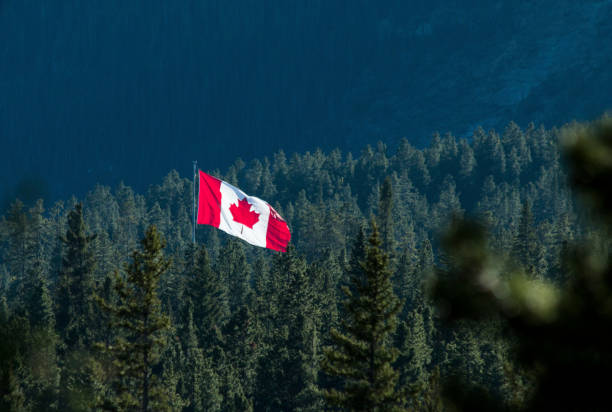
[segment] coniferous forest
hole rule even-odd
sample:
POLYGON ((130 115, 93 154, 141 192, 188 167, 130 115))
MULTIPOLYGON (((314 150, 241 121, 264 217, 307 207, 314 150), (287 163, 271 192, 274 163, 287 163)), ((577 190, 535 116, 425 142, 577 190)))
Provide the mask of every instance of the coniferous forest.
POLYGON ((610 259, 612 121, 607 119, 550 130, 532 124, 523 129, 511 122, 503 131, 476 129, 470 139, 435 134, 422 150, 404 140, 391 151, 382 142, 354 154, 335 150, 291 154, 278 151, 271 157, 233 163, 227 170, 208 172, 269 202, 288 222, 293 237, 287 254, 256 248, 208 226, 198 226, 192 243, 193 178, 172 171, 142 194, 121 183, 117 187, 95 186, 82 198, 71 197, 52 204, 14 200, 0 221, 0 411, 241 411, 564 410, 606 410, 606 374, 612 365, 612 266, 610 259))

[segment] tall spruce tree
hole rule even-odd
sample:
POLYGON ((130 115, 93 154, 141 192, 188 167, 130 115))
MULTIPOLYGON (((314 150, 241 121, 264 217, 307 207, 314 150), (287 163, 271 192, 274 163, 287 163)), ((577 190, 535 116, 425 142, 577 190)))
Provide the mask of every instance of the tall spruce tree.
POLYGON ((93 300, 95 284, 94 279, 95 260, 91 243, 96 235, 87 235, 83 215, 82 205, 78 202, 68 215, 68 227, 65 235, 62 239, 65 252, 62 261, 62 267, 60 277, 60 284, 58 289, 57 304, 58 308, 56 317, 58 330, 69 350, 77 346, 82 347, 88 346, 93 341, 93 328, 96 319, 93 300))
POLYGON ((182 347, 180 385, 180 394, 188 402, 183 411, 188 412, 201 412, 205 411, 216 412, 221 411, 221 397, 219 391, 219 377, 213 370, 211 360, 205 355, 203 350, 199 347, 193 313, 193 305, 191 300, 188 296, 184 301, 181 315, 182 324, 178 331, 182 347))
POLYGON ((28 314, 31 326, 35 328, 47 329, 49 332, 53 332, 55 325, 52 300, 48 288, 48 276, 49 270, 48 257, 45 250, 45 246, 47 222, 43 215, 44 210, 42 200, 38 200, 35 205, 30 211, 28 227, 27 246, 29 258, 28 259, 28 268, 25 279, 22 280, 23 286, 23 291, 22 295, 24 307, 28 314))
POLYGON ((394 226, 395 224, 393 216, 393 190, 391 177, 387 175, 380 189, 378 209, 378 225, 380 228, 380 234, 382 247, 390 257, 392 260, 394 257, 395 242, 394 233, 394 226))
POLYGON ((17 374, 19 370, 25 369, 23 359, 27 352, 25 343, 28 339, 28 323, 21 317, 11 317, 6 308, 0 319, 0 410, 14 411, 23 411, 27 410, 27 404, 23 388, 17 374))
POLYGON ((517 258, 521 265, 532 274, 536 274, 536 267, 538 251, 539 247, 537 237, 531 205, 529 201, 525 201, 522 206, 516 235, 512 247, 512 254, 517 258))
MULTIPOLYGON (((31 289, 36 278, 44 268, 45 264, 42 254, 42 246, 39 237, 42 227, 42 210, 31 209, 29 217, 24 209, 24 205, 18 199, 11 205, 6 218, 2 219, 2 231, 5 238, 8 242, 8 246, 0 257, 6 264, 9 276, 7 280, 9 302, 17 314, 27 317, 31 289)), ((43 206, 39 203, 40 209, 43 206)))
POLYGON ((205 246, 192 249, 191 253, 196 253, 192 259, 187 259, 187 276, 185 294, 193 304, 193 319, 200 346, 205 350, 219 340, 221 328, 229 316, 229 304, 227 294, 227 286, 219 274, 211 269, 209 256, 205 246))
POLYGON ((353 242, 349 258, 345 268, 345 276, 340 283, 340 287, 345 286, 352 287, 352 279, 361 275, 361 261, 365 258, 366 254, 367 242, 365 230, 363 226, 360 226, 353 242))
POLYGON ((228 286, 229 292, 227 296, 230 310, 233 313, 244 303, 250 289, 250 275, 251 269, 247 261, 243 245, 240 241, 234 238, 230 238, 221 250, 215 265, 214 269, 218 276, 228 286))
POLYGON ((132 261, 126 268, 126 278, 116 272, 114 288, 118 296, 117 303, 98 298, 103 309, 111 314, 112 324, 117 330, 114 345, 99 344, 103 351, 111 356, 116 369, 112 384, 113 396, 107 398, 102 406, 107 409, 153 411, 172 410, 172 406, 167 402, 173 397, 167 392, 175 390, 165 386, 154 372, 154 368, 159 361, 161 352, 166 344, 165 331, 170 327, 170 318, 161 311, 161 304, 157 291, 161 277, 170 265, 170 261, 164 257, 163 250, 165 242, 154 226, 150 226, 141 242, 141 250, 135 250, 132 254, 132 261))
POLYGON ((313 288, 309 279, 305 259, 297 255, 294 248, 290 247, 287 252, 275 258, 271 271, 275 291, 270 297, 271 302, 268 329, 263 343, 265 348, 259 362, 257 381, 255 411, 282 411, 291 410, 314 411, 321 409, 322 400, 315 387, 318 370, 317 355, 318 343, 316 319, 320 318, 320 311, 314 305, 313 288))
POLYGON ((94 362, 89 353, 99 324, 95 311, 94 295, 95 291, 94 271, 96 264, 92 245, 95 235, 88 235, 83 216, 82 204, 78 202, 68 214, 66 234, 60 238, 63 245, 64 254, 62 258, 56 301, 57 311, 57 330, 63 341, 61 348, 62 364, 59 405, 60 409, 73 410, 90 410, 95 404, 95 399, 97 395, 95 375, 92 371, 95 369, 94 362))
POLYGON ((341 387, 324 390, 324 394, 328 403, 352 411, 401 411, 405 402, 404 396, 398 387, 398 373, 391 367, 398 355, 398 350, 392 346, 390 338, 396 327, 398 314, 401 308, 401 304, 393 292, 387 254, 382 251, 377 225, 372 221, 372 231, 366 251, 365 259, 361 262, 361 273, 351 278, 354 291, 345 286, 343 290, 347 297, 345 304, 347 316, 343 321, 343 332, 332 329, 331 334, 333 346, 324 348, 324 358, 322 367, 326 374, 341 377, 341 387))
POLYGON ((233 376, 236 380, 241 388, 240 392, 243 394, 244 400, 230 403, 235 405, 234 408, 224 408, 224 410, 234 409, 247 411, 252 409, 252 401, 255 388, 256 369, 257 361, 259 356, 261 340, 261 333, 258 320, 251 309, 250 305, 243 304, 234 312, 226 324, 223 330, 223 351, 225 355, 225 361, 231 365, 233 376), (237 407, 242 403, 244 403, 244 407, 237 407))
POLYGON ((406 320, 400 320, 395 337, 396 345, 400 351, 399 356, 393 366, 399 373, 399 382, 401 387, 409 389, 412 394, 410 401, 410 405, 415 408, 421 408, 426 385, 429 378, 428 368, 431 361, 431 356, 432 350, 427 341, 427 334, 425 327, 422 313, 415 309, 409 313, 406 320))
POLYGON ((7 246, 4 248, 2 258, 7 267, 8 272, 13 279, 24 279, 29 261, 27 254, 28 226, 28 219, 22 202, 17 199, 12 203, 5 216, 2 217, 2 236, 7 242, 7 246))

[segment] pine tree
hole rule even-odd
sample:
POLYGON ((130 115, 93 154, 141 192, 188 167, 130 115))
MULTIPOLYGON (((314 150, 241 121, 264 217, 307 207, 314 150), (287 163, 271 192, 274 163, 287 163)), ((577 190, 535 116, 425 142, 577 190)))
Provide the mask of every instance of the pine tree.
POLYGON ((400 349, 400 354, 394 366, 399 373, 399 380, 401 388, 410 388, 411 392, 416 394, 410 402, 414 405, 418 405, 429 376, 427 369, 431 361, 432 350, 427 341, 427 334, 425 327, 422 313, 415 309, 409 313, 405 321, 400 321, 396 336, 396 346, 400 349))
POLYGON ((420 276, 423 277, 433 269, 434 261, 433 249, 429 238, 426 238, 422 243, 419 251, 418 264, 417 269, 420 273, 420 276))
POLYGON ((17 198, 10 206, 5 216, 2 216, 2 239, 9 243, 3 249, 4 254, 3 259, 7 264, 9 272, 15 276, 24 275, 25 269, 19 270, 19 266, 25 263, 22 259, 25 255, 27 231, 27 216, 24 209, 24 204, 17 198))
POLYGON ((164 407, 177 411, 181 411, 190 404, 189 400, 182 397, 180 391, 180 383, 184 372, 182 358, 183 360, 183 352, 181 343, 177 336, 176 328, 171 324, 169 328, 164 332, 166 344, 161 353, 159 361, 154 370, 156 375, 163 384, 164 385, 160 385, 161 392, 158 396, 163 398, 164 407))
POLYGON ((275 411, 296 410, 321 410, 321 400, 316 390, 316 381, 318 370, 317 354, 318 344, 316 319, 320 318, 320 313, 314 305, 313 289, 307 271, 305 259, 297 255, 294 248, 290 247, 287 252, 276 258, 271 269, 272 283, 277 290, 271 296, 271 313, 264 343, 266 347, 259 363, 255 410, 271 410, 275 411))
POLYGON ((68 215, 68 227, 65 235, 62 239, 65 253, 63 259, 57 301, 58 308, 57 317, 57 328, 69 349, 73 349, 77 346, 82 347, 88 346, 94 338, 92 330, 96 320, 93 297, 95 285, 93 276, 95 267, 95 261, 91 244, 96 235, 87 235, 83 215, 82 205, 78 202, 68 215))
POLYGON ((5 313, 0 320, 0 410, 15 411, 26 411, 28 410, 24 391, 18 376, 18 371, 24 369, 23 361, 26 354, 25 345, 27 338, 27 322, 22 318, 11 317, 9 313, 5 313))
POLYGON ((493 175, 497 181, 505 174, 506 168, 506 157, 500 136, 494 131, 487 133, 479 126, 474 132, 473 141, 474 152, 478 163, 478 174, 484 176, 493 175))
POLYGON ((476 160, 474 156, 474 152, 472 148, 466 139, 460 139, 458 144, 459 158, 459 176, 462 178, 467 178, 471 176, 476 165, 476 160))
POLYGON ((59 372, 56 355, 57 339, 51 325, 39 326, 32 328, 26 318, 12 314, 8 316, 7 320, 0 323, 0 410, 37 411, 57 410, 57 392, 59 380, 59 372))
POLYGON ((529 273, 536 274, 537 258, 539 252, 539 248, 534 220, 530 202, 524 202, 522 207, 517 231, 512 248, 512 253, 525 268, 529 273))
POLYGON ((127 186, 121 181, 119 185, 116 189, 115 194, 119 211, 118 217, 117 240, 122 250, 119 251, 122 256, 126 256, 136 247, 139 218, 143 214, 139 214, 137 200, 131 187, 127 186))
POLYGON ((343 286, 352 286, 352 278, 359 277, 362 269, 361 264, 362 260, 365 259, 367 246, 367 241, 364 228, 361 225, 353 242, 349 259, 345 272, 346 272, 346 278, 342 280, 343 286))
POLYGON ((406 249, 401 253, 393 279, 394 288, 395 292, 403 307, 403 313, 406 313, 420 302, 416 301, 421 297, 422 291, 421 285, 422 281, 417 270, 416 257, 413 251, 406 249))
POLYGON ((433 215, 435 227, 442 227, 451 216, 464 213, 463 212, 460 199, 456 189, 455 181, 451 175, 446 175, 442 183, 439 194, 439 200, 433 207, 433 215))
POLYGON ((339 317, 337 301, 338 284, 342 275, 342 268, 338 258, 332 249, 327 249, 322 255, 321 259, 316 261, 309 266, 309 277, 313 283, 315 291, 314 297, 315 303, 321 310, 320 326, 319 330, 322 336, 328 336, 331 327, 339 327, 339 317))
POLYGON ((380 232, 382 247, 389 255, 392 261, 394 257, 395 242, 394 233, 394 225, 395 225, 393 213, 393 191, 391 177, 387 175, 380 189, 378 212, 378 225, 380 228, 380 232))
POLYGON ((201 412, 205 411, 216 412, 221 411, 221 397, 219 391, 220 382, 219 378, 212 368, 211 360, 205 356, 204 351, 198 346, 198 340, 194 323, 193 306, 191 299, 187 297, 184 303, 182 318, 183 322, 182 326, 178 330, 182 347, 180 383, 180 392, 183 397, 188 403, 184 410, 186 412, 201 412))
POLYGON ((223 283, 227 285, 229 293, 227 297, 229 302, 229 307, 231 312, 236 311, 245 301, 250 289, 250 275, 251 269, 247 262, 245 252, 242 243, 234 238, 230 238, 221 250, 215 265, 215 271, 218 277, 223 280, 223 283))
POLYGON ((207 249, 203 245, 195 250, 195 258, 188 259, 187 270, 187 276, 185 294, 193 304, 193 318, 200 347, 207 349, 220 339, 220 331, 229 316, 229 304, 227 296, 227 286, 219 274, 211 269, 207 249))
POLYGON ((256 303, 254 295, 250 293, 246 302, 241 305, 232 315, 223 329, 223 348, 226 358, 233 366, 246 396, 252 404, 253 395, 255 388, 255 374, 257 362, 260 355, 263 331, 260 323, 255 314, 256 303))
POLYGON ((30 211, 26 247, 28 251, 28 267, 25 279, 22 280, 23 290, 24 305, 29 317, 32 328, 45 329, 52 334, 55 326, 55 319, 53 311, 53 305, 48 286, 49 260, 45 253, 47 222, 42 215, 44 211, 42 204, 42 200, 38 200, 35 205, 30 211))
POLYGON ((144 411, 172 410, 166 390, 158 376, 153 373, 153 369, 159 361, 161 352, 166 345, 165 332, 170 326, 169 317, 162 313, 160 300, 157 293, 160 279, 170 265, 170 261, 163 256, 163 250, 165 243, 155 227, 151 226, 147 230, 145 236, 141 241, 141 250, 135 250, 132 254, 132 261, 126 268, 126 279, 116 272, 114 288, 118 297, 116 304, 99 298, 97 299, 103 309, 111 314, 113 326, 118 329, 113 345, 99 344, 103 351, 112 357, 116 372, 112 382, 114 396, 106 400, 103 407, 108 409, 131 410, 135 408, 144 411))
POLYGON ((253 402, 246 391, 243 383, 240 379, 240 373, 230 360, 225 357, 223 351, 216 353, 215 360, 218 365, 220 381, 221 410, 229 412, 253 412, 253 402))
POLYGON ((36 250, 32 247, 31 230, 31 225, 22 202, 17 200, 11 204, 6 217, 2 217, 2 226, 3 236, 9 242, 4 252, 2 258, 3 262, 6 262, 6 267, 8 271, 8 301, 15 311, 23 315, 25 310, 26 290, 25 282, 29 272, 31 275, 31 268, 33 261, 32 252, 36 250))
POLYGON ((353 292, 347 287, 342 288, 347 297, 345 304, 348 318, 343 319, 343 332, 332 330, 331 334, 334 346, 324 348, 325 357, 321 367, 329 375, 341 377, 342 382, 341 387, 324 390, 327 403, 353 411, 401 411, 405 402, 404 396, 397 387, 398 383, 398 373, 391 367, 398 355, 398 350, 392 346, 390 338, 396 327, 398 313, 402 307, 393 292, 387 254, 382 251, 377 226, 373 221, 371 234, 365 257, 361 264, 362 274, 351 278, 354 288, 353 292))
POLYGON ((35 271, 32 275, 32 282, 27 307, 32 327, 37 328, 43 328, 47 329, 51 332, 53 332, 55 327, 55 318, 53 310, 53 303, 48 289, 47 280, 41 271, 35 271))
MULTIPOLYGON (((56 407, 59 372, 57 357, 58 338, 54 330, 54 318, 52 301, 48 288, 49 256, 46 252, 47 248, 47 222, 43 215, 44 210, 42 200, 38 200, 26 215, 20 202, 16 201, 10 211, 9 219, 2 222, 9 241, 7 260, 8 266, 15 276, 11 280, 9 292, 11 299, 11 310, 2 308, 4 322, 0 323, 1 334, 0 339, 6 345, 0 345, 0 351, 5 351, 0 357, 0 385, 6 385, 10 392, 6 395, 9 402, 9 408, 28 410, 48 410, 56 407)), ((2 295, 3 307, 8 301, 2 295)))

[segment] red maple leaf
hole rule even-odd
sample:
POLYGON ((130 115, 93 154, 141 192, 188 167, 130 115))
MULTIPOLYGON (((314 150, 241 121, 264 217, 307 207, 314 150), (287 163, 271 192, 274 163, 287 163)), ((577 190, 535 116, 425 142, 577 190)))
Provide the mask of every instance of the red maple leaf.
POLYGON ((238 205, 232 204, 229 209, 235 222, 240 223, 252 229, 254 224, 256 224, 259 220, 259 213, 250 210, 251 205, 245 198, 238 201, 238 205))

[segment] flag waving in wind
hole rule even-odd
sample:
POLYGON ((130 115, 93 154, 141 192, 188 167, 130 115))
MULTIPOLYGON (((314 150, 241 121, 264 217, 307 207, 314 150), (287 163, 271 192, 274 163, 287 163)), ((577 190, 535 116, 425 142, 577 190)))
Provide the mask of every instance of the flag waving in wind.
POLYGON ((247 195, 239 189, 199 170, 199 197, 197 219, 197 223, 210 225, 218 228, 229 234, 240 238, 251 244, 279 251, 285 252, 291 237, 287 224, 277 212, 266 202, 256 197, 247 195))

